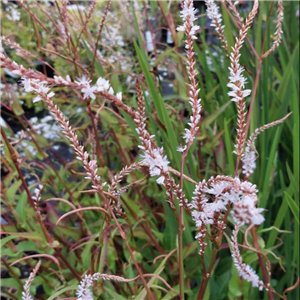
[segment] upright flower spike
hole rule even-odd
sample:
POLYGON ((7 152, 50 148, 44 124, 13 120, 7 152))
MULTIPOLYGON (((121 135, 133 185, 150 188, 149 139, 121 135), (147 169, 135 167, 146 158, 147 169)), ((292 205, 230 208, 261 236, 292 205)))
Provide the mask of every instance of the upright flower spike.
POLYGON ((237 130, 237 136, 235 148, 236 148, 235 152, 237 156, 241 158, 243 155, 243 151, 246 138, 245 127, 246 127, 245 118, 246 115, 245 110, 245 98, 250 95, 251 91, 250 89, 245 89, 246 79, 242 74, 245 68, 241 67, 239 60, 240 58, 240 52, 248 31, 258 10, 258 0, 255 0, 252 10, 248 16, 245 22, 242 26, 239 32, 239 36, 236 40, 236 45, 232 48, 232 52, 230 56, 231 65, 229 68, 230 73, 228 87, 232 89, 228 94, 233 102, 237 102, 238 113, 237 130))
POLYGON ((265 58, 278 47, 281 41, 281 37, 283 32, 282 29, 282 25, 284 16, 283 9, 283 2, 282 0, 278 0, 277 3, 278 3, 277 16, 278 14, 276 26, 275 38, 274 42, 272 46, 262 57, 263 59, 265 58))
POLYGON ((140 149, 144 150, 144 154, 142 156, 142 162, 147 164, 149 167, 149 172, 151 176, 161 176, 157 180, 157 184, 164 184, 165 177, 168 172, 168 166, 169 162, 166 157, 163 153, 163 147, 159 148, 154 140, 154 136, 150 136, 149 132, 147 131, 146 126, 145 107, 143 93, 138 79, 136 85, 138 97, 138 112, 136 112, 136 116, 134 120, 137 127, 136 131, 138 133, 143 146, 139 146, 140 149))
POLYGON ((157 183, 165 186, 167 195, 172 209, 175 209, 174 203, 173 194, 177 197, 179 201, 179 205, 185 206, 187 209, 187 204, 188 202, 181 188, 176 184, 174 179, 170 177, 168 166, 169 162, 166 157, 163 153, 163 147, 159 148, 156 143, 153 136, 150 135, 146 128, 145 103, 143 93, 140 84, 139 80, 137 80, 136 84, 138 100, 138 110, 135 114, 134 121, 137 127, 136 130, 143 145, 138 147, 144 151, 144 153, 142 156, 142 163, 149 165, 149 172, 151 176, 161 176, 157 179, 157 183))
POLYGON ((222 25, 222 16, 219 12, 218 6, 217 5, 214 0, 206 0, 205 2, 207 7, 206 14, 207 12, 207 17, 212 20, 211 24, 214 28, 215 27, 221 41, 222 45, 226 52, 228 52, 228 47, 224 32, 224 25, 222 25))
POLYGON ((234 2, 230 0, 226 0, 226 2, 228 5, 228 7, 232 12, 234 16, 237 21, 237 22, 240 27, 243 22, 243 17, 242 19, 236 7, 239 3, 239 1, 236 1, 234 2))
POLYGON ((200 29, 199 26, 194 24, 194 22, 197 18, 196 16, 197 10, 193 6, 193 0, 184 0, 181 12, 180 13, 182 19, 184 23, 183 25, 177 27, 177 30, 185 32, 187 38, 185 42, 187 44, 185 45, 187 56, 187 68, 188 76, 190 81, 189 88, 189 102, 192 108, 192 115, 190 118, 190 129, 185 129, 183 136, 186 142, 185 146, 178 148, 178 151, 182 152, 189 148, 192 144, 194 140, 196 134, 199 128, 200 115, 201 109, 201 100, 198 96, 200 89, 197 89, 198 84, 196 79, 197 73, 196 68, 195 53, 192 41, 196 39, 196 31, 200 29))

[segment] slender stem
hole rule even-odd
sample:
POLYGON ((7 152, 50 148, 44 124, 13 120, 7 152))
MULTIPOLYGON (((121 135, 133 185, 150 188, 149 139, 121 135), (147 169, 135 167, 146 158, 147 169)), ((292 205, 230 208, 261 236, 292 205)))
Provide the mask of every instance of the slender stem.
MULTIPOLYGON (((6 135, 2 127, 1 128, 1 134, 10 152, 12 159, 13 162, 16 168, 22 183, 22 185, 25 190, 30 203, 33 208, 34 208, 34 202, 25 180, 23 176, 18 163, 17 160, 16 152, 15 151, 10 144, 6 135)), ((60 257, 76 278, 77 278, 80 282, 81 278, 79 275, 75 270, 68 262, 58 249, 54 249, 56 253, 56 255, 60 257)), ((49 236, 48 231, 46 235, 44 231, 45 236, 47 237, 49 236)), ((43 231, 44 230, 46 228, 42 227, 43 231)))
MULTIPOLYGON (((260 266, 262 271, 264 280, 266 285, 268 286, 269 285, 269 281, 267 272, 263 262, 262 256, 258 251, 257 253, 258 257, 260 266)), ((260 251, 260 249, 257 237, 256 231, 256 227, 254 227, 251 229, 251 233, 253 240, 253 244, 255 248, 259 251, 260 251)), ((269 298, 270 300, 274 300, 274 299, 271 288, 269 288, 268 291, 269 298)))
MULTIPOLYGON (((174 43, 175 47, 175 51, 179 54, 180 54, 180 50, 178 41, 177 37, 176 28, 172 15, 170 11, 169 10, 168 15, 166 15, 162 5, 161 1, 158 1, 158 4, 169 29, 170 29, 174 43)), ((181 67, 181 71, 185 69, 184 64, 184 62, 181 55, 178 55, 181 67)), ((183 72, 184 80, 186 83, 187 81, 187 76, 185 72, 183 72)))
POLYGON ((183 207, 180 206, 179 208, 180 210, 179 215, 179 219, 178 238, 178 251, 179 269, 179 277, 180 283, 179 281, 180 289, 180 299, 184 299, 184 279, 183 256, 183 237, 182 239, 183 227, 182 225, 183 221, 183 207))
MULTIPOLYGON (((251 100, 249 108, 248 113, 245 130, 245 136, 247 136, 247 133, 249 129, 250 121, 253 108, 254 103, 257 90, 260 74, 261 69, 263 60, 261 59, 260 58, 256 74, 255 81, 253 86, 253 90, 251 96, 251 100)), ((237 163, 238 165, 238 160, 237 163)))
POLYGON ((204 296, 209 279, 210 275, 216 259, 218 250, 217 248, 214 248, 211 258, 209 266, 207 270, 206 274, 203 274, 203 277, 200 288, 197 298, 197 300, 202 300, 204 296))
POLYGON ((61 259, 78 281, 81 281, 81 277, 77 272, 70 264, 67 260, 65 256, 61 254, 61 250, 56 248, 54 249, 55 253, 55 256, 57 256, 61 259))
POLYGON ((132 259, 136 267, 141 279, 149 297, 149 299, 153 299, 152 293, 151 292, 149 288, 141 270, 136 260, 132 250, 130 246, 126 237, 126 235, 123 230, 115 215, 109 202, 105 195, 101 189, 97 189, 97 190, 104 200, 109 211, 114 220, 117 227, 119 231, 121 236, 124 241, 132 259))
POLYGON ((90 78, 92 79, 94 71, 95 66, 95 60, 98 46, 101 36, 104 25, 108 12, 110 8, 111 2, 111 0, 108 0, 104 13, 104 14, 101 21, 98 33, 93 54, 92 66, 91 67, 90 78))
MULTIPOLYGON (((206 290, 210 275, 216 260, 217 254, 218 251, 221 245, 224 230, 221 230, 219 235, 216 239, 215 247, 214 247, 209 266, 206 272, 203 277, 200 288, 197 298, 197 300, 202 300, 204 296, 206 290)), ((225 214, 223 219, 223 223, 226 224, 230 209, 231 203, 228 203, 225 214)))
MULTIPOLYGON (((179 270, 179 275, 180 295, 180 299, 184 299, 184 281, 183 254, 183 241, 182 234, 184 229, 183 208, 182 206, 179 206, 179 213, 178 242, 178 250, 179 270)), ((180 175, 180 179, 179 188, 182 189, 183 185, 183 171, 185 158, 187 154, 187 152, 189 148, 188 148, 183 152, 181 160, 180 175)))
POLYGON ((7 146, 13 162, 22 183, 22 185, 25 190, 29 201, 32 207, 34 208, 34 202, 32 198, 26 182, 20 169, 18 161, 18 155, 14 148, 11 146, 9 141, 7 137, 3 128, 2 126, 1 128, 1 134, 3 138, 5 143, 7 146))
POLYGON ((101 147, 99 139, 97 132, 97 128, 96 125, 95 118, 91 109, 90 103, 89 102, 87 106, 88 110, 88 113, 90 117, 93 129, 93 133, 95 138, 96 146, 96 151, 99 158, 101 167, 103 167, 105 166, 105 162, 101 149, 101 147))
MULTIPOLYGON (((245 130, 245 135, 247 138, 247 133, 249 129, 250 121, 253 107, 255 99, 257 89, 259 80, 260 73, 263 61, 263 59, 259 57, 259 61, 257 69, 256 74, 255 80, 251 97, 251 100, 248 112, 247 120, 245 130)), ((262 44, 261 55, 263 55, 265 44, 267 34, 267 30, 265 30, 264 36, 262 44)), ((271 12, 272 6, 273 6, 273 2, 272 1, 268 16, 268 20, 269 20, 271 12)), ((269 22, 267 22, 267 27, 269 24, 269 22)))

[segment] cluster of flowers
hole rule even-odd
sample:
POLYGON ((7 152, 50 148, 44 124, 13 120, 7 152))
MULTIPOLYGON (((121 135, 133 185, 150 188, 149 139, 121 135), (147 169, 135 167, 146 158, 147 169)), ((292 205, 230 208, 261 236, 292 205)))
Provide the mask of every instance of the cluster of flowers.
MULTIPOLYGON (((91 80, 84 75, 80 78, 76 78, 77 80, 73 82, 79 86, 83 95, 83 99, 89 99, 87 98, 96 99, 96 92, 106 92, 111 95, 114 95, 114 90, 110 85, 109 81, 101 77, 97 79, 96 85, 92 86, 91 84, 91 80)), ((27 77, 22 77, 21 82, 26 92, 36 92, 37 94, 44 93, 48 98, 52 98, 55 95, 53 91, 49 93, 50 89, 49 86, 49 82, 42 80, 38 79, 34 79, 27 77)), ((69 75, 67 75, 65 79, 61 76, 54 76, 54 83, 58 85, 71 86, 73 83, 69 75)), ((21 66, 14 62, 18 69, 13 71, 16 75, 22 75, 22 71, 18 70, 21 66)), ((120 101, 122 101, 122 92, 118 92, 115 97, 120 101)), ((32 101, 35 102, 42 100, 41 96, 38 96, 32 101)), ((26 69, 23 70, 27 71, 26 69)))
MULTIPOLYGON (((197 18, 196 16, 197 10, 194 8, 192 0, 186 0, 183 2, 183 6, 180 15, 184 22, 184 24, 180 26, 178 26, 176 30, 185 32, 187 36, 193 39, 197 38, 195 34, 198 29, 199 31, 200 27, 200 26, 194 24, 194 22, 197 18)), ((188 49, 188 47, 186 44, 186 49, 188 49)))
MULTIPOLYGON (((114 95, 114 91, 113 89, 110 85, 109 81, 101 77, 97 80, 96 85, 93 86, 90 84, 92 80, 88 79, 84 74, 81 78, 77 78, 77 81, 74 82, 80 86, 84 86, 81 88, 81 92, 85 95, 83 95, 83 99, 92 98, 90 99, 95 99, 96 97, 95 92, 100 92, 104 91, 110 93, 108 94, 114 95)), ((122 93, 120 92, 116 94, 116 96, 121 102, 122 98, 122 93)))
MULTIPOLYGON (((263 288, 263 283, 251 267, 242 262, 237 241, 239 227, 246 224, 259 225, 264 222, 263 209, 256 207, 258 199, 256 186, 247 181, 241 182, 239 178, 234 178, 227 176, 212 177, 207 181, 203 180, 196 187, 192 201, 188 204, 181 190, 169 176, 169 162, 163 152, 163 148, 156 145, 154 137, 150 135, 146 129, 146 120, 142 92, 138 89, 139 99, 139 111, 133 114, 139 136, 144 146, 138 146, 143 150, 142 163, 149 167, 150 176, 159 176, 157 183, 166 186, 167 194, 171 199, 172 189, 176 188, 175 194, 180 201, 180 205, 185 204, 191 214, 199 232, 196 236, 200 243, 200 254, 203 255, 205 250, 205 240, 208 225, 213 229, 225 230, 225 225, 223 215, 233 203, 232 217, 235 223, 235 227, 232 237, 232 257, 241 277, 251 282, 256 287, 263 288)), ((23 76, 22 83, 26 92, 35 92, 37 95, 32 102, 44 100, 61 125, 64 133, 69 139, 77 155, 77 159, 81 161, 85 169, 87 179, 91 179, 93 183, 92 187, 98 190, 104 188, 100 184, 96 160, 90 160, 89 155, 79 143, 76 135, 65 119, 62 113, 52 101, 54 95, 49 86, 53 84, 76 87, 83 93, 83 99, 95 99, 97 94, 104 92, 114 96, 114 91, 109 82, 103 78, 99 78, 94 86, 85 74, 72 83, 70 76, 65 77, 55 76, 52 82, 23 74, 28 71, 14 62, 7 62, 15 75, 23 76)), ((190 81, 189 88, 189 101, 191 105, 193 114, 190 118, 189 129, 185 129, 184 137, 187 145, 178 150, 185 151, 194 140, 199 125, 201 107, 196 79, 196 63, 193 42, 196 38, 196 32, 201 28, 195 24, 197 10, 193 6, 193 0, 184 0, 182 10, 180 14, 184 22, 182 26, 177 27, 177 31, 184 31, 187 36, 185 48, 187 53, 187 68, 190 81)), ((258 9, 258 1, 255 1, 253 10, 241 28, 235 46, 230 56, 231 66, 228 86, 232 91, 228 93, 232 101, 239 103, 239 140, 242 148, 244 139, 244 98, 250 95, 251 90, 245 89, 246 79, 243 75, 244 68, 239 63, 240 51, 245 39, 247 31, 258 9)), ((80 284, 76 293, 78 300, 89 300, 94 298, 89 288, 93 281, 100 279, 109 280, 126 281, 121 277, 97 273, 93 275, 86 275, 80 284)), ((254 140, 263 129, 279 124, 283 119, 257 130, 250 139, 245 149, 245 154, 243 158, 243 174, 249 177, 255 168, 255 153, 254 140)), ((227 45, 223 32, 222 19, 217 6, 213 0, 207 0, 207 15, 212 20, 212 24, 217 30, 226 49, 227 45)), ((281 28, 278 24, 276 34, 280 37, 274 42, 277 47, 280 41, 281 28)), ((36 189, 34 197, 38 203, 40 190, 36 189)), ((122 92, 116 94, 117 100, 122 101, 122 92)), ((279 19, 282 23, 283 13, 280 6, 279 19)), ((120 181, 120 177, 115 177, 115 187, 120 181)), ((0 57, 3 62, 8 60, 2 53, 0 57)), ((28 291, 22 298, 31 299, 28 291)), ((121 189, 113 195, 119 196, 124 189, 121 189)), ((29 290, 29 285, 25 288, 29 290)))
POLYGON ((169 161, 168 161, 166 156, 163 155, 163 148, 155 148, 150 150, 145 149, 142 145, 138 147, 145 151, 142 157, 142 162, 147 164, 148 166, 149 164, 149 172, 151 176, 160 176, 157 180, 158 185, 159 184, 164 184, 165 176, 161 175, 168 172, 168 167, 169 161))
MULTIPOLYGON (((212 20, 212 21, 211 25, 215 27, 220 26, 218 25, 222 23, 222 16, 219 12, 218 6, 216 4, 214 0, 207 0, 206 3, 207 7, 206 14, 208 18, 212 20)), ((226 26, 222 25, 221 27, 222 29, 226 26)))
POLYGON ((212 20, 211 25, 216 28, 217 33, 218 32, 220 40, 221 40, 223 47, 227 53, 228 47, 227 42, 225 37, 224 32, 225 25, 222 25, 222 16, 219 12, 218 6, 216 4, 214 0, 205 0, 207 8, 206 13, 208 18, 212 20))
POLYGON ((214 224, 215 220, 215 214, 221 212, 226 211, 228 203, 233 203, 234 209, 232 215, 236 223, 239 224, 252 223, 258 225, 262 223, 264 219, 261 215, 262 209, 256 208, 257 198, 256 192, 257 194, 256 186, 246 181, 241 182, 239 178, 233 178, 226 176, 217 176, 216 178, 212 177, 207 181, 204 180, 198 184, 194 192, 193 201, 188 205, 192 210, 192 216, 198 228, 204 225, 214 224))
POLYGON ((50 93, 50 88, 47 86, 47 82, 38 80, 39 79, 32 79, 24 77, 22 77, 21 82, 21 83, 24 87, 24 90, 27 92, 34 92, 38 94, 33 100, 33 103, 40 101, 43 98, 39 95, 43 93, 46 97, 51 98, 55 95, 55 93, 51 91, 50 93))
POLYGON ((193 200, 188 206, 192 209, 192 217, 196 224, 198 231, 196 237, 200 244, 200 255, 203 256, 207 244, 205 240, 207 230, 206 226, 211 225, 212 229, 217 228, 224 230, 226 225, 222 219, 222 213, 229 209, 229 204, 233 203, 233 208, 231 214, 235 223, 235 229, 232 236, 232 255, 234 263, 241 277, 252 283, 253 286, 261 289, 265 286, 253 269, 242 261, 239 250, 237 238, 239 227, 245 224, 250 224, 259 225, 263 223, 265 219, 262 215, 263 209, 256 207, 258 199, 256 186, 247 181, 241 182, 239 178, 233 178, 225 176, 217 176, 215 179, 213 177, 206 182, 205 180, 198 184, 195 190, 193 200))
POLYGON ((229 83, 226 85, 233 90, 227 94, 231 97, 231 101, 236 102, 243 100, 243 99, 251 94, 251 90, 249 89, 244 90, 246 82, 247 82, 246 78, 242 75, 244 68, 239 64, 239 60, 240 54, 236 55, 235 55, 234 51, 230 56, 231 63, 231 67, 229 67, 230 74, 229 79, 229 83))
POLYGON ((249 145, 248 144, 245 148, 244 157, 243 155, 242 162, 242 173, 248 177, 249 177, 253 174, 256 167, 256 154, 254 148, 249 145))

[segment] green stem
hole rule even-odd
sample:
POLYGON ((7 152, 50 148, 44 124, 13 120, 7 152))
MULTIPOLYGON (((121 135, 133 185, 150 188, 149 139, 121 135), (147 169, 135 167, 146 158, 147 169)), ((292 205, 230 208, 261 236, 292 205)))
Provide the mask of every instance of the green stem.
MULTIPOLYGON (((183 300, 184 298, 184 279, 183 254, 183 239, 182 235, 184 227, 183 208, 182 206, 179 206, 179 214, 178 235, 178 255, 179 273, 179 277, 180 295, 180 299, 183 300)), ((180 177, 180 181, 179 186, 181 190, 183 186, 183 173, 185 157, 186 157, 189 147, 187 147, 186 151, 183 152, 181 160, 180 177)))

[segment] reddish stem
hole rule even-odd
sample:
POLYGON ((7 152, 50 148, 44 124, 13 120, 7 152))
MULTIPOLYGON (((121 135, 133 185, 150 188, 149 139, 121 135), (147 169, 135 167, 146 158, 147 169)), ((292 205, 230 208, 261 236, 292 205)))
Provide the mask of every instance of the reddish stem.
MULTIPOLYGON (((257 253, 258 257, 260 266, 262 271, 264 280, 266 285, 269 286, 269 281, 267 272, 263 262, 262 256, 258 251, 257 253)), ((257 237, 256 231, 256 227, 254 227, 251 229, 251 233, 253 240, 253 244, 255 248, 259 251, 260 251, 260 249, 257 237)), ((274 298, 270 286, 268 290, 269 300, 274 300, 274 298)))

